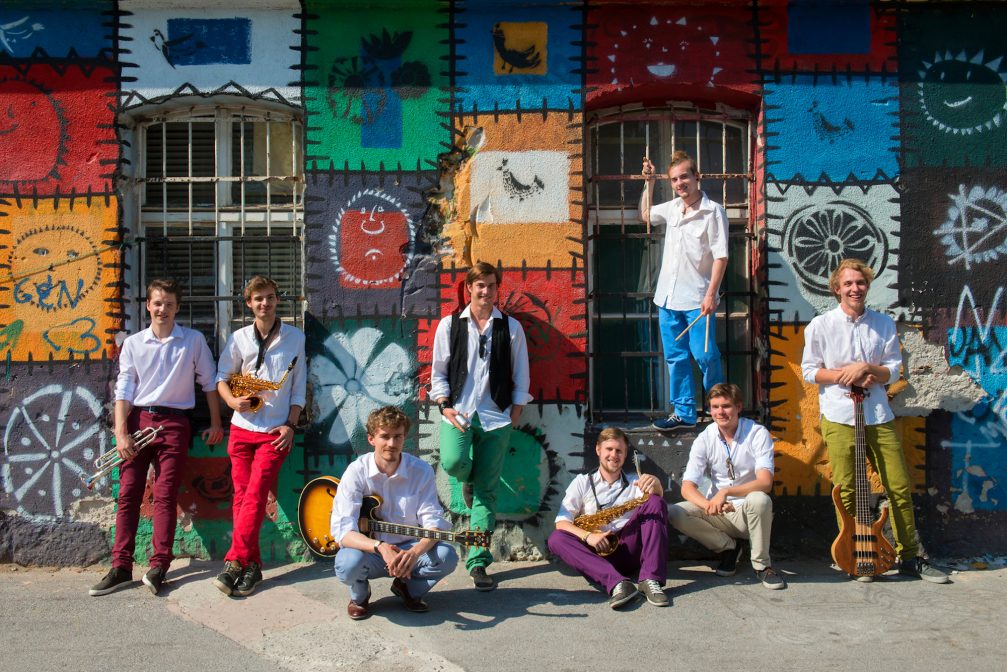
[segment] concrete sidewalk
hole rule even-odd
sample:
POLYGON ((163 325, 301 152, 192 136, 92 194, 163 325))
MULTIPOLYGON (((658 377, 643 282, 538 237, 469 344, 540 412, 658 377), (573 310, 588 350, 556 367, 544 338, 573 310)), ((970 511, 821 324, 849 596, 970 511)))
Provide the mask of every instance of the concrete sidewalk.
POLYGON ((574 671, 758 669, 784 670, 909 669, 1003 669, 1004 620, 1007 615, 1007 569, 955 572, 952 585, 935 585, 893 576, 868 584, 852 582, 822 563, 796 561, 780 565, 790 586, 782 592, 762 588, 746 563, 732 579, 718 578, 706 564, 672 563, 669 584, 672 607, 660 610, 640 600, 620 612, 608 608, 604 597, 578 577, 547 563, 502 563, 492 566, 501 586, 493 593, 477 593, 460 569, 428 595, 431 612, 417 615, 406 612, 389 590, 390 580, 373 582, 372 618, 354 623, 346 615, 347 592, 335 579, 330 562, 270 568, 259 590, 247 599, 227 599, 210 584, 220 564, 180 561, 169 572, 170 588, 155 598, 141 584, 98 599, 87 597, 87 587, 101 578, 102 570, 42 570, 0 566, 0 670, 247 670, 453 671, 568 670, 574 671))

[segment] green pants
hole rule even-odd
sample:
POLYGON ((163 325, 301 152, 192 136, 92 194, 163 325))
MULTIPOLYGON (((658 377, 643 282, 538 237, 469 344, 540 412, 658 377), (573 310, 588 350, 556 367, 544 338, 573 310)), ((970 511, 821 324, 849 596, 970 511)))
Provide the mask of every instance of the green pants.
MULTIPOLYGON (((867 458, 878 473, 889 498, 891 518, 895 539, 895 549, 901 559, 911 559, 918 555, 918 542, 915 524, 910 478, 894 420, 880 425, 865 426, 866 450, 867 458)), ((821 421, 822 434, 827 447, 833 471, 833 483, 841 486, 840 494, 845 508, 851 515, 855 515, 855 431, 853 426, 830 422, 823 417, 821 421)))
MULTIPOLYGON (((470 523, 471 528, 483 531, 493 531, 495 524, 497 492, 512 429, 511 424, 491 431, 483 430, 477 414, 473 414, 471 426, 463 433, 448 423, 440 423, 440 463, 445 472, 462 483, 472 483, 472 501, 470 523)), ((470 547, 466 561, 466 569, 470 570, 477 566, 487 567, 492 561, 492 554, 489 548, 470 547)))

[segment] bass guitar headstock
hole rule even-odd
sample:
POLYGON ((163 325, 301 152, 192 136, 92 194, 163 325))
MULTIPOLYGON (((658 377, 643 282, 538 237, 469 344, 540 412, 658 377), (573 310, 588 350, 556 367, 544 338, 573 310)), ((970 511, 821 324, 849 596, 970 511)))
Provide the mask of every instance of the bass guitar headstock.
POLYGON ((855 403, 862 403, 866 396, 866 389, 862 387, 855 385, 850 386, 850 391, 848 395, 855 403))

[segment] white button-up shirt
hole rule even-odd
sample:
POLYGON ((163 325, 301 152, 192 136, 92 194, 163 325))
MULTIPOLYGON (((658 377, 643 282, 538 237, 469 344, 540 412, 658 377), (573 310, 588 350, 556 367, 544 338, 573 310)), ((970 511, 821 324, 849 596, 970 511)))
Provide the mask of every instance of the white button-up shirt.
POLYGON ((192 409, 195 404, 194 378, 204 391, 216 390, 214 377, 216 371, 210 350, 201 332, 175 324, 168 338, 161 340, 148 328, 126 338, 119 353, 119 371, 115 388, 115 399, 127 401, 138 407, 161 406, 179 409, 192 409))
MULTIPOLYGON (((851 363, 862 362, 885 367, 890 371, 889 385, 899 379, 902 362, 896 325, 890 317, 869 309, 856 319, 849 317, 838 305, 835 309, 814 318, 805 329, 805 345, 802 362, 802 375, 807 382, 815 383, 815 374, 820 369, 838 369, 851 363)), ((819 385, 820 412, 829 421, 846 425, 855 425, 853 402, 848 396, 851 388, 839 384, 819 385)), ((894 418, 884 385, 876 384, 868 389, 863 404, 866 425, 885 424, 894 418)))
MULTIPOLYGON (((490 431, 511 424, 509 409, 499 409, 491 398, 490 383, 490 366, 492 342, 492 319, 487 321, 482 333, 486 335, 483 358, 479 356, 479 346, 480 332, 468 306, 460 313, 459 318, 468 318, 468 350, 467 375, 463 388, 454 395, 453 408, 467 416, 471 420, 477 413, 483 430, 490 431)), ((526 405, 534 399, 529 393, 530 379, 527 344, 521 324, 514 318, 508 317, 510 339, 513 388, 511 404, 526 405)), ((450 353, 450 328, 454 316, 447 316, 440 321, 435 333, 431 378, 430 397, 434 400, 451 396, 448 375, 448 361, 450 353)), ((493 320, 504 316, 495 306, 492 313, 493 320)))
POLYGON ((650 213, 652 224, 665 223, 665 237, 661 267, 654 296, 654 303, 658 306, 677 311, 693 310, 699 308, 712 279, 712 270, 714 259, 728 258, 728 221, 726 212, 722 206, 710 200, 704 191, 698 209, 684 215, 684 202, 680 197, 652 207, 650 213))
MULTIPOLYGON (((428 529, 451 530, 450 526, 444 518, 443 511, 438 499, 434 472, 430 466, 414 455, 402 453, 400 463, 395 473, 390 476, 385 475, 377 468, 373 452, 359 457, 347 467, 339 483, 333 505, 330 525, 332 537, 340 544, 346 533, 352 531, 359 532, 359 521, 362 498, 366 495, 379 495, 383 501, 377 514, 380 519, 392 523, 428 529)), ((394 544, 412 537, 381 533, 369 535, 375 539, 394 544)))
POLYGON ((256 393, 264 403, 258 412, 233 413, 232 425, 254 432, 267 432, 287 422, 291 406, 304 406, 306 394, 305 336, 301 330, 284 323, 266 351, 260 368, 256 373, 254 369, 258 355, 258 343, 254 331, 254 323, 232 333, 219 359, 217 381, 226 381, 234 374, 239 372, 272 382, 279 382, 296 355, 297 362, 284 384, 278 391, 269 390, 256 393))
MULTIPOLYGON (((705 475, 709 476, 711 483, 709 490, 705 495, 709 500, 721 489, 736 485, 743 485, 756 479, 756 471, 762 468, 774 473, 774 450, 772 437, 766 428, 748 418, 739 418, 739 424, 732 441, 724 442, 718 426, 713 422, 695 439, 691 448, 685 472, 682 478, 699 486, 705 475), (731 480, 726 462, 729 456, 736 477, 731 480)), ((745 497, 728 496, 728 500, 737 501, 745 497)))
MULTIPOLYGON (((617 479, 614 483, 610 484, 596 471, 589 474, 578 475, 568 487, 556 518, 556 522, 565 521, 573 523, 577 517, 596 513, 601 509, 607 509, 641 497, 643 493, 635 485, 638 478, 636 474, 624 474, 624 478, 617 479), (591 486, 593 480, 594 491, 591 486)), ((601 532, 615 532, 622 529, 630 520, 636 510, 631 510, 601 528, 601 532)))

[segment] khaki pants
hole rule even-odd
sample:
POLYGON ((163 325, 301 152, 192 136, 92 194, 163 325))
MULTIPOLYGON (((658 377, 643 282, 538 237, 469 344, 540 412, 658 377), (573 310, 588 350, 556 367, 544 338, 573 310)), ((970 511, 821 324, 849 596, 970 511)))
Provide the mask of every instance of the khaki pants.
POLYGON ((669 517, 671 525, 680 532, 694 539, 712 551, 722 552, 736 547, 736 539, 749 539, 751 543, 751 562, 754 569, 759 570, 772 566, 769 550, 772 520, 772 501, 768 494, 761 492, 751 492, 742 501, 734 501, 735 511, 716 516, 707 515, 704 510, 692 503, 683 501, 669 507, 669 517))

